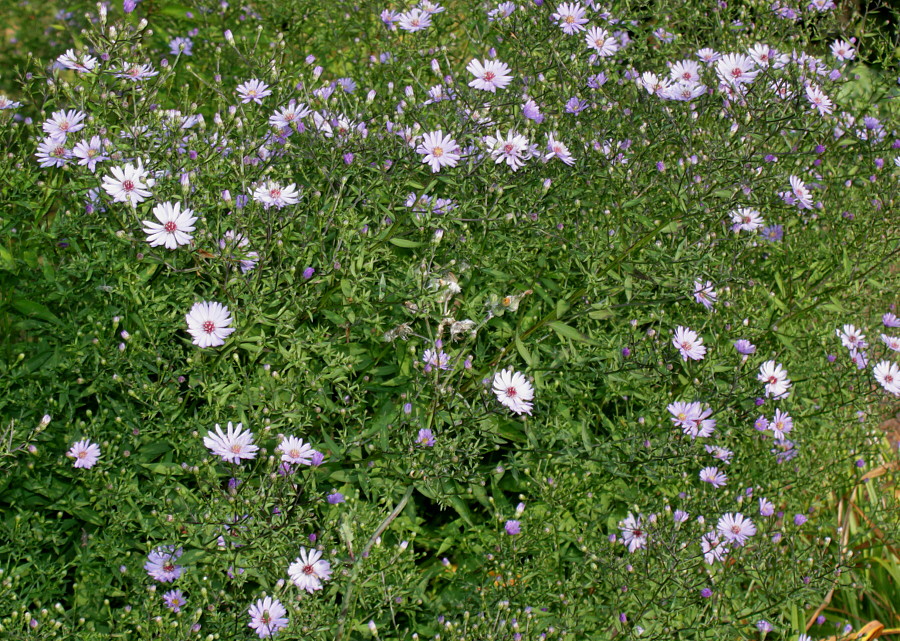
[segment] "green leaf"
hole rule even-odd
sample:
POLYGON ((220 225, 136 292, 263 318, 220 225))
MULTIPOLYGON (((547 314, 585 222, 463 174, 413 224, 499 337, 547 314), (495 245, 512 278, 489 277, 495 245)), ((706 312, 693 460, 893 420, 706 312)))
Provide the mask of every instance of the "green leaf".
POLYGON ((404 248, 415 248, 423 246, 425 242, 417 241, 413 241, 401 238, 392 238, 388 241, 393 245, 404 248))

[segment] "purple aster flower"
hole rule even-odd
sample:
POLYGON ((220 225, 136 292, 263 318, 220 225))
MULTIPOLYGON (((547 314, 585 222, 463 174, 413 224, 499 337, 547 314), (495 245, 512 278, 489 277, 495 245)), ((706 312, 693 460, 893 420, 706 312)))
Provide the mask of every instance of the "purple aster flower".
POLYGON ((712 595, 712 590, 709 588, 703 588, 700 593, 702 598, 710 598, 712 595))
POLYGON ((304 280, 308 280, 312 278, 315 273, 315 269, 311 267, 308 267, 303 270, 302 276, 304 280))
POLYGON ((327 498, 327 502, 333 505, 345 502, 345 498, 343 494, 339 492, 335 492, 328 495, 327 498))
POLYGON ((742 355, 749 355, 755 353, 757 347, 749 341, 745 339, 740 339, 734 342, 735 349, 742 355))
POLYGON ((507 520, 504 527, 506 532, 509 536, 514 536, 520 534, 521 530, 520 526, 520 522, 517 520, 507 520))
POLYGON ((800 526, 802 525, 808 520, 806 516, 803 514, 798 513, 794 517, 793 521, 796 526, 800 526))
POLYGON ((770 242, 780 242, 783 237, 783 227, 780 225, 773 225, 771 226, 763 227, 760 232, 765 239, 770 242))
POLYGON ((176 613, 180 612, 182 606, 183 606, 187 603, 182 591, 177 589, 166 592, 163 596, 163 599, 166 606, 176 613))
POLYGON ((574 96, 568 100, 565 106, 566 113, 577 114, 586 109, 588 104, 586 100, 582 100, 575 96, 574 96))
POLYGON ((424 428, 419 430, 416 441, 417 444, 423 447, 433 447, 435 444, 435 439, 432 431, 428 428, 424 428))
POLYGON ((523 115, 527 118, 539 124, 543 122, 544 118, 543 114, 540 112, 540 108, 534 100, 528 99, 522 106, 523 115))

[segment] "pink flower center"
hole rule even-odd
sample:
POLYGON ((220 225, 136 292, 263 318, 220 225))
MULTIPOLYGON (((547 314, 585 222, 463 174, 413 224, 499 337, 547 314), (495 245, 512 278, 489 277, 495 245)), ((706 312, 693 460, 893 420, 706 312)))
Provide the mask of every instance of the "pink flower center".
POLYGON ((681 348, 686 351, 690 351, 693 347, 692 343, 688 341, 685 341, 681 343, 681 348))
POLYGON ((122 184, 122 188, 126 191, 131 191, 135 189, 135 186, 132 180, 125 180, 122 184))
POLYGON ((489 83, 493 81, 495 77, 495 73, 488 71, 486 71, 483 75, 482 80, 489 83))
POLYGON ((440 157, 442 156, 444 152, 442 148, 443 147, 434 147, 432 151, 432 156, 435 157, 440 157))
POLYGON ((739 535, 741 532, 741 528, 739 525, 735 524, 731 527, 731 532, 736 535, 739 535))
POLYGON ((633 537, 638 538, 642 537, 643 533, 641 529, 633 529, 632 532, 633 537))
POLYGON ((231 450, 233 453, 238 454, 240 453, 242 448, 240 444, 236 444, 232 445, 231 450))
POLYGON ((509 154, 513 151, 514 147, 514 145, 510 143, 508 143, 503 147, 504 153, 509 154))
POLYGON ((272 199, 277 199, 281 197, 281 190, 278 188, 274 188, 270 189, 269 194, 272 199))
POLYGON ((313 566, 311 565, 307 565, 303 567, 302 572, 307 575, 311 575, 315 574, 315 571, 313 566))
POLYGON ((82 459, 86 458, 88 453, 87 452, 86 450, 83 450, 77 453, 78 458, 82 459))
POLYGON ((213 333, 216 328, 215 322, 208 320, 203 323, 202 327, 203 331, 209 334, 213 333))
POLYGON ((289 453, 289 457, 294 458, 299 458, 300 454, 299 450, 297 449, 291 449, 289 453))
POLYGON ((731 72, 732 77, 735 78, 739 78, 741 77, 743 73, 741 69, 739 68, 734 68, 731 72))
POLYGON ((768 383, 772 385, 774 385, 778 383, 778 378, 773 375, 768 378, 768 383))
POLYGON ((168 563, 164 563, 162 567, 163 571, 169 573, 174 572, 175 568, 175 565, 171 562, 166 562, 168 563))
POLYGON ((507 397, 512 398, 516 397, 517 395, 517 389, 513 386, 511 386, 506 389, 506 393, 507 397))
POLYGON ((177 224, 173 221, 169 221, 164 224, 164 230, 169 233, 174 233, 177 229, 177 224))
POLYGON ((59 157, 63 157, 64 156, 66 151, 64 147, 60 145, 60 146, 55 147, 52 155, 59 157))
POLYGON ((565 22, 568 24, 573 24, 575 21, 575 17, 571 15, 569 15, 565 17, 565 22))
POLYGON ((71 124, 67 121, 63 121, 59 123, 58 127, 60 131, 66 131, 69 129, 70 125, 71 124))

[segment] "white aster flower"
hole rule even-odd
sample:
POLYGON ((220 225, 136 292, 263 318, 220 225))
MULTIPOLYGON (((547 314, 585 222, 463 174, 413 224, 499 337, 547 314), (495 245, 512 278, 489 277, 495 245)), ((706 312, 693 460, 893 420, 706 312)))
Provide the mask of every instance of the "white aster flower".
POLYGON ((483 63, 474 58, 467 66, 467 70, 476 77, 467 84, 476 89, 488 91, 493 93, 498 89, 503 89, 511 82, 512 78, 510 73, 510 69, 506 64, 496 60, 487 60, 483 63))
POLYGON ((233 320, 227 307, 217 302, 204 302, 195 303, 185 318, 188 325, 188 332, 192 335, 194 344, 202 348, 219 346, 224 344, 225 340, 236 329, 230 326, 233 320))
POLYGON ((787 378, 787 374, 781 364, 776 364, 775 360, 769 360, 762 364, 757 377, 759 381, 765 383, 765 392, 767 397, 770 396, 776 399, 782 399, 788 396, 787 390, 791 387, 791 381, 787 378))
POLYGON ((499 402, 517 414, 527 413, 531 416, 532 408, 532 401, 534 397, 534 389, 522 373, 513 371, 511 367, 495 374, 493 381, 493 390, 499 402))
POLYGON ((143 221, 144 229, 151 247, 163 245, 168 249, 175 249, 179 246, 187 244, 192 240, 191 232, 195 229, 194 224, 197 220, 191 209, 181 210, 181 203, 164 202, 155 206, 153 213, 159 222, 143 221))
POLYGON ((896 396, 900 396, 900 368, 894 363, 885 360, 876 364, 873 369, 873 375, 881 386, 888 392, 896 396))
POLYGON ((209 431, 207 436, 203 440, 205 446, 214 454, 221 457, 223 461, 238 464, 244 459, 254 459, 259 448, 253 444, 253 434, 248 430, 243 430, 241 422, 234 426, 231 421, 227 423, 227 432, 223 432, 219 424, 215 424, 215 431, 209 431))
POLYGON ((678 326, 674 333, 673 340, 673 344, 680 352, 685 362, 689 359, 696 360, 702 360, 705 356, 707 349, 703 344, 703 340, 692 330, 682 326, 678 326))
POLYGON ((102 183, 103 189, 112 197, 114 202, 129 202, 133 207, 152 195, 148 188, 153 186, 155 181, 148 177, 149 172, 144 168, 142 163, 139 159, 136 167, 129 163, 122 167, 111 167, 112 176, 104 176, 102 183))
POLYGON ((432 172, 436 173, 443 167, 455 167, 461 158, 458 144, 451 136, 443 134, 441 130, 423 134, 422 140, 416 149, 416 153, 424 155, 423 162, 431 167, 432 172))
POLYGON ((288 568, 289 577, 296 586, 310 593, 322 589, 322 581, 330 579, 332 570, 329 562, 321 559, 322 552, 314 549, 310 550, 301 547, 300 555, 288 568))
POLYGON ((312 461, 312 456, 315 451, 309 444, 304 442, 303 439, 291 436, 285 436, 277 448, 277 451, 282 453, 281 461, 292 464, 298 464, 311 465, 312 461))
POLYGON ((284 187, 272 181, 268 181, 256 187, 253 194, 254 200, 263 204, 266 209, 272 206, 274 206, 280 209, 288 205, 296 204, 299 200, 299 195, 294 183, 284 187))

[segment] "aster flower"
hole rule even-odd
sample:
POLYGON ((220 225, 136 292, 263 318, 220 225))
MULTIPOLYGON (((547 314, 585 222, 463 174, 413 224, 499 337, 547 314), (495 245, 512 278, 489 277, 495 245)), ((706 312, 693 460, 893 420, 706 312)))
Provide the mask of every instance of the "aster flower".
POLYGON ((602 28, 594 26, 589 29, 585 35, 585 40, 588 48, 595 50, 600 58, 612 56, 619 50, 620 46, 618 42, 615 38, 611 37, 608 31, 602 28))
POLYGON ((416 444, 425 447, 433 447, 435 444, 435 439, 432 430, 427 428, 423 428, 418 431, 416 440, 416 444))
POLYGON ((579 99, 577 96, 573 96, 566 102, 565 107, 565 112, 568 113, 577 115, 583 111, 587 108, 588 104, 586 100, 579 99))
POLYGON ((22 103, 20 102, 13 101, 4 94, 0 94, 0 111, 5 110, 9 110, 14 109, 20 107, 22 103))
POLYGON ((153 179, 148 178, 148 173, 139 159, 136 167, 129 163, 122 167, 117 166, 111 168, 112 176, 105 176, 102 181, 102 188, 112 197, 114 202, 129 202, 133 207, 152 195, 149 189, 154 183, 153 179))
POLYGON ((225 340, 236 329, 230 326, 233 320, 227 307, 219 303, 203 301, 194 304, 185 317, 188 325, 188 331, 191 335, 194 344, 202 348, 219 346, 224 344, 225 340))
POLYGON ((704 282, 697 280, 694 283, 694 291, 693 295, 696 302, 703 304, 706 309, 712 309, 715 302, 717 302, 717 295, 713 287, 713 283, 709 281, 704 282))
POLYGON ((683 81, 679 81, 676 83, 666 87, 660 92, 660 97, 669 100, 682 101, 686 102, 698 98, 706 93, 707 89, 706 85, 683 81))
POLYGON ((416 32, 426 29, 431 26, 431 14, 418 8, 414 8, 409 11, 400 14, 398 18, 398 24, 400 28, 408 32, 416 32))
POLYGON ((65 147, 64 142, 55 141, 49 137, 45 137, 38 146, 35 155, 39 162, 39 166, 43 168, 54 167, 61 167, 67 164, 72 155, 72 151, 65 147))
POLYGON ((511 368, 495 373, 492 386, 498 401, 516 414, 526 413, 531 415, 533 406, 534 390, 524 375, 519 372, 514 372, 511 368))
POLYGON ((720 446, 706 445, 705 450, 715 458, 726 464, 730 464, 733 455, 732 451, 720 446))
POLYGON ((670 69, 670 79, 674 82, 682 82, 694 85, 700 83, 700 70, 699 63, 692 60, 686 59, 678 62, 674 63, 670 69))
POLYGON ((732 231, 736 232, 741 231, 748 231, 753 232, 763 225, 764 221, 761 215, 758 211, 748 208, 741 207, 731 212, 732 227, 732 231))
POLYGON ((168 43, 169 45, 171 55, 180 55, 191 56, 192 52, 193 40, 189 37, 175 37, 168 43))
POLYGON ((568 165, 574 165, 575 161, 568 148, 565 144, 555 138, 555 134, 551 133, 548 137, 547 152, 544 156, 544 162, 555 157, 568 165))
POLYGON ((254 269, 259 259, 259 252, 251 251, 247 251, 243 249, 249 245, 249 240, 241 234, 237 233, 232 230, 225 231, 225 236, 219 240, 219 246, 222 251, 229 250, 233 253, 226 255, 232 260, 238 260, 242 273, 246 273, 254 269), (236 254, 234 250, 238 250, 236 254))
POLYGON ((280 209, 288 205, 296 204, 299 200, 299 196, 296 187, 294 183, 284 187, 272 181, 268 181, 257 186, 253 193, 253 199, 263 204, 264 208, 268 209, 269 207, 274 206, 280 209))
POLYGON ((427 13, 432 15, 446 11, 445 8, 439 4, 432 2, 429 0, 420 0, 418 5, 421 9, 427 13))
POLYGON ((97 59, 85 53, 81 54, 80 60, 73 49, 68 49, 66 52, 58 57, 56 62, 61 66, 67 69, 74 70, 84 73, 91 71, 97 66, 97 59))
POLYGON ((722 82, 734 86, 745 84, 752 83, 760 71, 755 68, 755 64, 751 58, 742 54, 726 54, 719 59, 716 63, 716 71, 722 82))
POLYGON ((863 349, 868 346, 865 336, 860 329, 855 328, 853 324, 845 324, 842 329, 836 330, 836 334, 841 340, 843 346, 852 351, 863 349))
POLYGON ((487 60, 483 63, 474 58, 465 68, 476 78, 467 84, 476 89, 487 91, 493 93, 498 89, 503 89, 511 82, 512 76, 510 73, 510 69, 506 64, 496 60, 487 60))
POLYGON ((236 91, 239 95, 243 104, 247 104, 251 102, 262 105, 262 99, 271 95, 271 91, 268 85, 257 79, 251 79, 237 86, 236 91))
POLYGON ((422 141, 415 150, 419 154, 424 155, 423 162, 431 167, 432 172, 436 173, 443 167, 455 167, 461 158, 458 144, 451 136, 443 134, 441 130, 423 134, 422 141))
POLYGON ((589 20, 585 17, 586 11, 578 2, 570 3, 564 3, 557 6, 556 11, 552 16, 553 20, 557 21, 558 25, 562 28, 563 32, 569 35, 585 30, 584 24, 589 20))
POLYGON ((765 240, 769 242, 780 242, 783 238, 784 233, 782 225, 773 225, 765 227, 760 230, 760 233, 765 240))
POLYGON ((174 563, 179 559, 183 552, 182 548, 177 548, 173 545, 164 545, 156 548, 148 554, 148 559, 144 566, 145 570, 152 579, 164 583, 171 582, 180 577, 183 567, 174 563))
POLYGON ((890 350, 895 351, 900 351, 900 337, 895 337, 884 334, 881 334, 880 337, 882 341, 890 350))
POLYGON ((425 349, 421 360, 426 364, 425 371, 427 372, 436 367, 443 370, 449 370, 453 367, 449 364, 450 356, 442 350, 438 349, 434 350, 430 349, 425 349))
POLYGON ((197 219, 190 208, 182 211, 180 203, 163 202, 154 207, 153 214, 159 222, 143 221, 145 234, 147 234, 147 241, 152 248, 163 244, 167 249, 175 249, 179 246, 187 244, 193 239, 190 233, 196 228, 193 226, 197 219))
POLYGON ((163 600, 166 606, 170 608, 175 613, 180 612, 182 606, 183 606, 187 603, 182 591, 177 589, 175 590, 171 590, 163 594, 163 600))
POLYGON ((42 124, 42 128, 54 142, 64 143, 67 139, 67 134, 79 131, 85 127, 83 121, 87 115, 84 111, 72 110, 67 111, 61 110, 53 113, 51 117, 42 124))
POLYGON ((900 327, 900 319, 894 314, 890 312, 886 312, 882 317, 882 322, 885 327, 895 328, 900 327))
POLYGON ((758 43, 750 48, 748 52, 750 56, 757 65, 761 67, 768 67, 773 58, 774 58, 778 55, 777 51, 771 48, 766 44, 758 43))
POLYGON ((71 448, 66 454, 67 457, 74 459, 74 468, 80 468, 89 469, 97 463, 101 455, 100 446, 86 439, 73 443, 71 448))
POLYGON ((156 76, 159 72, 155 71, 150 64, 142 64, 124 62, 122 66, 122 70, 115 74, 116 77, 134 82, 136 82, 156 76))
POLYGON ((710 566, 716 562, 722 562, 725 556, 729 551, 724 544, 719 538, 713 530, 703 535, 701 539, 701 547, 705 562, 710 566))
POLYGON ((298 588, 303 589, 310 593, 322 589, 322 581, 328 580, 331 576, 332 570, 329 562, 321 559, 322 552, 314 549, 309 550, 301 546, 299 557, 288 568, 289 577, 298 588))
POLYGON ((699 474, 700 480, 707 483, 710 483, 713 487, 718 488, 723 487, 727 482, 727 475, 714 466, 702 468, 699 474))
POLYGON ((646 548, 648 540, 647 532, 642 528, 642 517, 639 515, 636 519, 630 512, 627 517, 619 522, 619 528, 622 536, 623 542, 627 547, 630 553, 634 553, 638 548, 646 548))
POLYGON ((83 166, 87 166, 92 173, 95 172, 96 164, 109 159, 103 152, 102 142, 99 136, 94 136, 89 140, 83 140, 77 143, 74 147, 72 153, 75 157, 79 159, 77 164, 83 166))
POLYGON ((885 360, 876 364, 873 369, 873 375, 881 386, 888 392, 896 396, 900 396, 900 368, 894 363, 885 360))
POLYGON ((835 40, 830 47, 833 56, 839 61, 843 61, 854 60, 856 52, 854 47, 850 43, 845 40, 835 40))
POLYGON ((260 638, 265 638, 273 636, 280 630, 288 626, 289 620, 286 614, 288 613, 279 600, 267 596, 263 599, 259 599, 256 603, 251 606, 248 611, 251 620, 248 626, 252 628, 260 638))
POLYGON ((751 519, 745 517, 739 513, 725 513, 719 520, 717 526, 718 533, 727 541, 739 546, 743 546, 750 537, 756 534, 757 530, 751 519))
POLYGON ((743 355, 748 355, 752 354, 756 352, 756 346, 749 341, 745 339, 740 339, 734 342, 734 346, 736 350, 739 353, 743 355))
POLYGON ((270 125, 282 131, 287 130, 292 132, 294 130, 303 132, 304 128, 301 120, 309 115, 311 112, 304 103, 299 103, 295 100, 291 100, 286 106, 276 110, 269 120, 270 125))
POLYGON ((507 520, 504 526, 507 535, 511 536, 515 536, 521 534, 521 526, 520 521, 516 520, 507 520))
POLYGON ((517 6, 513 2, 503 2, 497 5, 497 7, 489 11, 487 14, 489 21, 501 20, 508 17, 516 10, 517 6))
POLYGON ((797 176, 791 175, 789 179, 791 187, 791 192, 786 193, 791 196, 794 202, 791 204, 796 204, 799 209, 812 209, 812 200, 810 192, 801 179, 797 176))
POLYGON ((254 459, 259 448, 253 444, 253 434, 248 430, 243 430, 241 422, 234 426, 232 422, 228 422, 227 433, 223 432, 219 424, 215 424, 215 432, 209 431, 207 435, 203 440, 205 446, 214 454, 221 457, 223 461, 238 464, 244 459, 254 459))
POLYGON ((715 419, 709 418, 712 414, 712 409, 708 407, 704 408, 698 403, 695 403, 696 407, 686 425, 682 428, 684 433, 693 439, 698 438, 706 438, 712 435, 715 429, 716 423, 715 419))
POLYGON ((702 48, 696 54, 699 59, 706 64, 710 64, 717 61, 721 58, 721 54, 710 48, 702 48))
POLYGON ((505 138, 498 131, 496 136, 485 136, 484 141, 489 149, 490 153, 496 164, 505 163, 514 171, 523 166, 525 161, 530 157, 529 144, 528 140, 523 136, 510 129, 505 138))
POLYGON ((776 399, 781 399, 787 397, 791 382, 787 377, 787 374, 781 364, 777 364, 772 359, 762 364, 757 377, 759 381, 765 383, 765 392, 767 397, 771 396, 776 399))
POLYGON ((784 412, 777 408, 774 417, 769 424, 769 428, 771 428, 776 439, 781 440, 785 440, 785 435, 791 432, 793 425, 793 420, 788 413, 784 412))
POLYGON ((675 426, 684 429, 690 429, 695 422, 700 417, 701 411, 701 407, 700 403, 693 402, 689 403, 679 402, 675 402, 667 406, 667 410, 672 414, 671 419, 675 426))
POLYGON ((764 517, 768 517, 774 515, 774 506, 771 501, 765 498, 759 498, 759 514, 764 517))
POLYGON ((702 339, 695 332, 688 328, 682 326, 678 326, 674 333, 673 344, 680 352, 683 360, 687 361, 689 358, 693 360, 702 360, 705 356, 707 350, 703 343, 702 339))
POLYGON ((806 86, 805 90, 807 98, 813 107, 819 112, 820 116, 823 115, 831 114, 833 110, 833 103, 819 87, 811 83, 806 86))
POLYGON ((281 452, 281 461, 295 465, 300 464, 311 465, 312 459, 313 448, 301 438, 286 435, 276 449, 277 452, 281 452))

